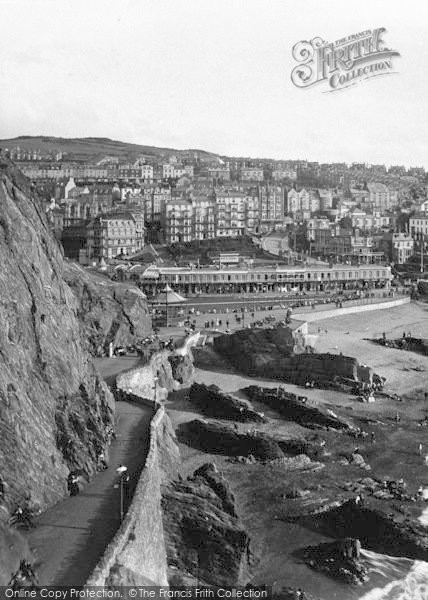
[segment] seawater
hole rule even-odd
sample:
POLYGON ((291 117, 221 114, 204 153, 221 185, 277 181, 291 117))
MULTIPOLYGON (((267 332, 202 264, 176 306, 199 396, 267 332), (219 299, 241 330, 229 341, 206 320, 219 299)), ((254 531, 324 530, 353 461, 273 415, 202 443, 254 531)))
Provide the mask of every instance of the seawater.
POLYGON ((361 596, 359 600, 428 600, 428 563, 423 561, 415 561, 406 558, 392 557, 362 549, 362 554, 368 565, 372 575, 376 575, 389 581, 385 586, 375 588, 361 596))

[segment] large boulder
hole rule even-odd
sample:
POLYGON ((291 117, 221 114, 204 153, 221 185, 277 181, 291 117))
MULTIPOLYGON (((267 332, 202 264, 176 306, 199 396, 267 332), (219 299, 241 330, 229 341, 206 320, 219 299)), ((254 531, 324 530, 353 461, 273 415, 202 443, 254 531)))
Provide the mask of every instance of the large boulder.
POLYGON ((327 353, 303 353, 304 348, 300 344, 294 345, 288 342, 290 334, 288 328, 279 328, 275 329, 244 329, 229 335, 222 335, 214 339, 213 345, 214 351, 227 360, 239 371, 252 376, 261 376, 302 385, 306 384, 309 380, 319 387, 331 387, 338 388, 347 386, 351 392, 358 382, 372 383, 375 375, 370 368, 361 366, 355 358, 347 356, 327 353))

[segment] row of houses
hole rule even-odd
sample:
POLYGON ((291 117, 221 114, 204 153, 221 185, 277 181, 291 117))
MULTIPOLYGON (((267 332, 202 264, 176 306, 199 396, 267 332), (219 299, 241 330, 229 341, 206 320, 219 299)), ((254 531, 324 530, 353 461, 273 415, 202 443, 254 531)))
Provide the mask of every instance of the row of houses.
MULTIPOLYGON (((91 220, 101 215, 107 219, 110 214, 122 210, 141 215, 142 223, 148 227, 158 225, 164 241, 168 244, 221 237, 237 237, 249 232, 269 230, 282 225, 284 220, 284 198, 283 189, 279 186, 257 186, 246 191, 228 190, 219 189, 206 193, 188 195, 168 187, 146 185, 142 187, 122 189, 115 186, 108 192, 104 187, 80 188, 71 184, 66 186, 66 198, 59 204, 53 202, 48 208, 49 216, 57 236, 62 239, 81 239, 85 237, 82 227, 88 225, 91 220)), ((125 238, 127 242, 123 244, 115 243, 111 245, 93 244, 88 241, 87 245, 90 256, 109 258, 115 255, 113 250, 117 247, 117 254, 130 254, 139 250, 141 245, 133 235, 125 238)), ((118 227, 111 228, 106 225, 104 229, 104 236, 118 227)), ((76 252, 76 244, 73 244, 72 252, 76 252)))
POLYGON ((348 229, 342 228, 339 224, 327 226, 308 229, 311 251, 322 256, 339 257, 343 260, 355 261, 359 263, 374 263, 386 260, 399 265, 406 263, 414 253, 415 243, 413 236, 406 232, 398 232, 384 231, 370 235, 355 228, 348 229))
MULTIPOLYGON (((327 211, 334 208, 335 194, 332 189, 308 189, 303 188, 299 190, 295 189, 289 190, 287 196, 287 213, 294 215, 301 214, 303 219, 308 213, 312 214, 321 211, 327 211)), ((357 202, 361 205, 365 205, 381 212, 390 210, 399 204, 399 196, 397 190, 390 189, 387 185, 380 183, 368 183, 366 188, 362 189, 350 189, 348 199, 351 205, 357 202)), ((345 199, 343 194, 339 196, 335 195, 337 199, 345 199)))

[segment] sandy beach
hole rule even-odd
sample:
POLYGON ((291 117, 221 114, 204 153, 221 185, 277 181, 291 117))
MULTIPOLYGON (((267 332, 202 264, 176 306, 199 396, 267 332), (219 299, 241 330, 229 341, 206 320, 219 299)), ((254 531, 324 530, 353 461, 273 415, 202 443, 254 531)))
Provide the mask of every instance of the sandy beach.
MULTIPOLYGON (((326 319, 309 324, 309 332, 319 336, 315 350, 353 356, 387 379, 385 391, 406 395, 403 402, 382 397, 372 404, 361 404, 354 396, 330 390, 304 390, 310 401, 324 403, 358 424, 369 417, 375 425, 371 426, 375 432, 376 444, 362 443, 359 450, 372 468, 371 477, 405 477, 413 494, 422 482, 428 482, 428 472, 423 459, 418 455, 417 446, 420 441, 428 448, 428 433, 416 423, 427 414, 428 407, 420 400, 428 382, 428 358, 414 353, 386 348, 374 344, 366 338, 382 337, 397 338, 405 331, 415 337, 428 337, 428 307, 415 302, 401 307, 326 319), (401 416, 400 426, 392 422, 397 411, 401 416)), ((348 480, 366 476, 354 467, 340 465, 340 456, 352 452, 354 441, 336 433, 324 432, 331 455, 322 471, 317 473, 290 473, 267 469, 261 465, 240 466, 224 456, 207 454, 180 443, 184 473, 188 474, 205 462, 214 461, 229 481, 238 503, 238 513, 251 536, 255 556, 254 579, 261 583, 301 587, 323 600, 357 600, 375 588, 384 588, 393 578, 404 578, 411 570, 413 561, 401 559, 400 570, 388 569, 388 561, 398 565, 396 560, 368 553, 367 563, 371 571, 370 582, 361 587, 348 586, 314 572, 296 558, 294 552, 303 547, 320 543, 329 539, 318 532, 281 519, 282 512, 290 509, 279 500, 285 488, 292 482, 325 497, 326 503, 343 492, 342 484, 348 480), (380 570, 370 562, 384 564, 380 570)), ((266 387, 277 387, 279 382, 247 377, 239 374, 196 369, 195 382, 218 385, 222 390, 243 396, 239 389, 256 384, 266 387)), ((263 410, 270 421, 258 428, 268 433, 290 438, 308 435, 308 431, 294 423, 285 421, 262 405, 254 406, 255 410, 263 410)), ((201 416, 182 394, 168 402, 169 413, 175 425, 201 416)), ((302 394, 302 388, 289 384, 282 384, 287 390, 302 394)), ((411 517, 416 520, 421 517, 422 508, 414 507, 411 517)))

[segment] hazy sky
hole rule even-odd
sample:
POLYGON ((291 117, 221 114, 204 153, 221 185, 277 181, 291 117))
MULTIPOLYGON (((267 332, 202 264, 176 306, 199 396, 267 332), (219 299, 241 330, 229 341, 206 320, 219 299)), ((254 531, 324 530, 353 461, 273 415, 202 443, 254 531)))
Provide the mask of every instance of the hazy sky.
POLYGON ((136 143, 183 148, 200 148, 230 155, 299 158, 322 161, 363 161, 428 167, 428 121, 426 111, 428 92, 428 4, 422 0, 379 0, 352 2, 339 0, 85 0, 0 0, 1 29, 0 42, 0 138, 27 134, 72 137, 102 136, 136 143), (296 42, 318 36, 332 42, 348 35, 379 27, 386 27, 385 44, 402 55, 393 62, 398 74, 375 78, 339 92, 325 93, 327 85, 300 90, 291 83, 290 73, 295 64, 290 51, 296 42))

